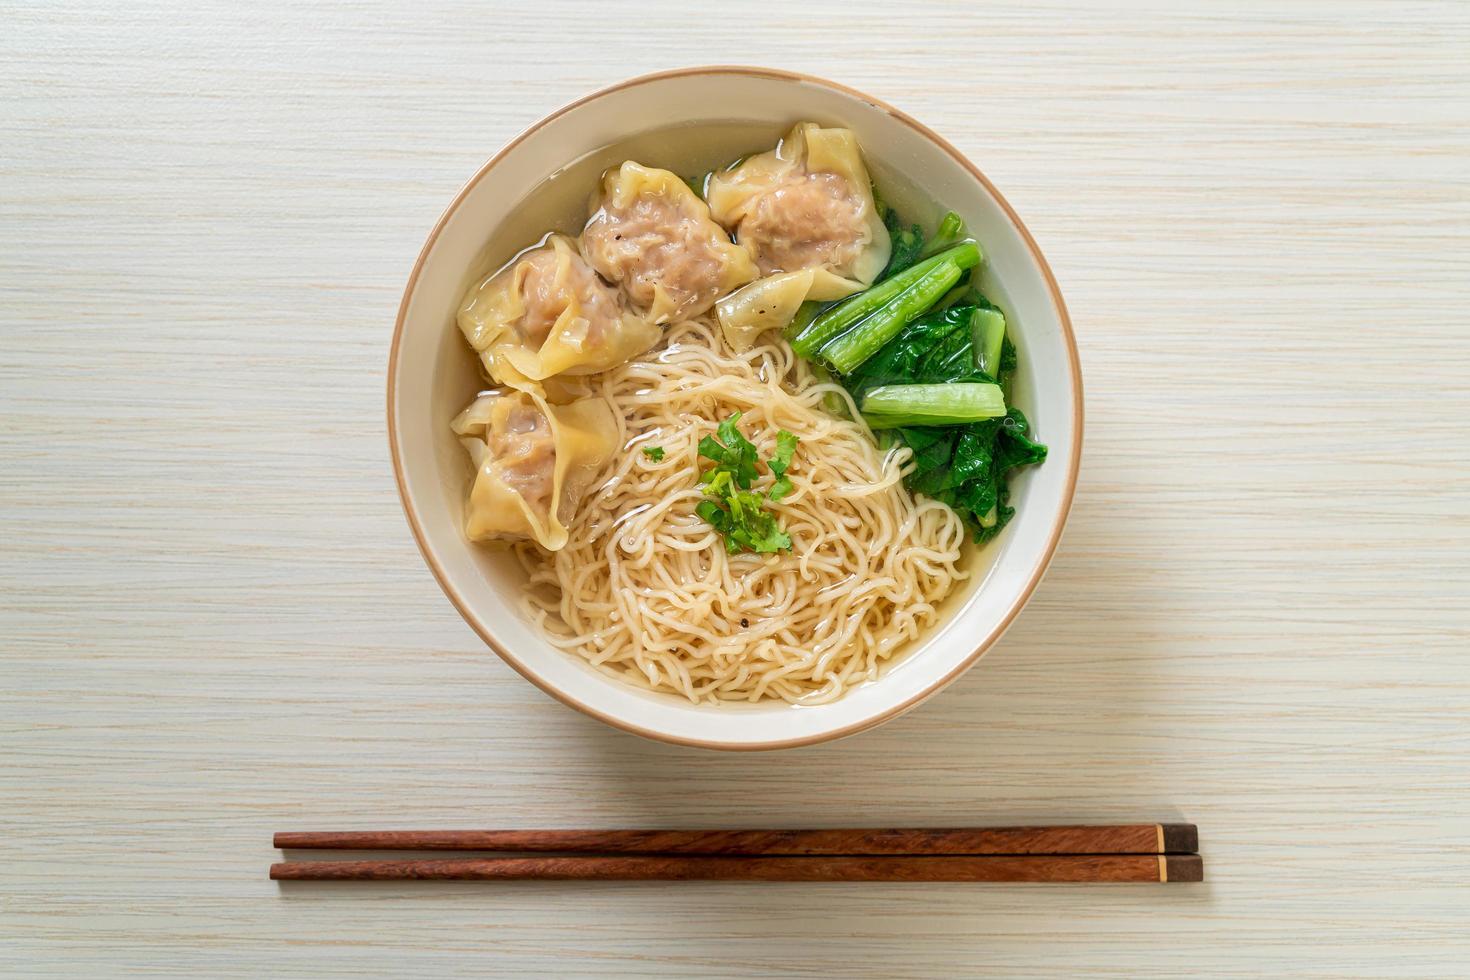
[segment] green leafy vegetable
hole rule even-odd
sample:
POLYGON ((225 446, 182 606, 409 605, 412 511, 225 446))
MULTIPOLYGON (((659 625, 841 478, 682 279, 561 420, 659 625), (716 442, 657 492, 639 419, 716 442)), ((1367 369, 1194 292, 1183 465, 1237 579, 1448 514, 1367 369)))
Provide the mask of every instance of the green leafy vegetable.
POLYGON ((880 207, 885 226, 888 231, 891 243, 891 254, 887 264, 879 275, 876 281, 880 282, 910 267, 919 260, 924 249, 924 237, 920 225, 916 224, 905 226, 897 214, 893 209, 880 207))
POLYGON ((871 389, 864 395, 861 409, 871 428, 896 428, 915 425, 936 426, 958 425, 1006 415, 1004 398, 999 385, 985 382, 951 382, 939 384, 915 384, 879 386, 871 389))
POLYGON ((1005 379, 978 371, 973 343, 972 319, 976 309, 975 305, 963 304, 943 310, 931 311, 908 324, 903 331, 870 359, 842 380, 859 404, 867 390, 881 385, 904 384, 941 384, 963 381, 984 381, 998 383, 1005 379))
POLYGON ((757 448, 737 429, 741 414, 737 413, 718 425, 716 436, 706 436, 699 442, 699 455, 716 464, 699 477, 708 498, 696 505, 696 513, 724 536, 728 553, 742 552, 771 553, 791 548, 791 539, 780 527, 773 513, 765 509, 765 501, 777 502, 790 492, 792 485, 786 473, 791 463, 798 440, 791 432, 778 431, 776 454, 765 464, 774 478, 766 494, 752 489, 757 477, 757 448))
MULTIPOLYGON (((955 508, 979 542, 997 535, 1015 513, 1009 505, 1008 474, 1016 467, 1038 463, 1046 457, 1046 447, 1029 439, 1027 420, 1020 410, 1012 408, 1004 416, 960 425, 913 425, 895 429, 893 434, 914 452, 914 468, 904 482, 912 491, 928 495, 955 508)), ((1003 335, 994 375, 979 369, 972 321, 977 311, 994 308, 982 298, 983 306, 965 304, 931 312, 910 323, 870 359, 842 380, 859 404, 869 392, 888 385, 954 385, 979 382, 1006 386, 1016 366, 1015 348, 1003 335)), ((982 331, 984 341, 994 339, 982 331)))
POLYGON ((810 359, 826 344, 868 316, 881 309, 932 271, 953 260, 968 267, 979 262, 979 249, 972 242, 919 263, 863 291, 846 298, 824 310, 799 331, 791 341, 793 349, 798 355, 810 359))
POLYGON ((926 258, 957 244, 966 237, 966 227, 962 218, 956 213, 951 211, 945 214, 939 225, 935 235, 922 249, 919 257, 926 258))
POLYGON ((982 261, 980 251, 974 243, 967 242, 908 268, 894 277, 847 298, 823 311, 792 341, 793 349, 802 356, 810 358, 817 354, 840 372, 848 373, 895 335, 909 321, 926 311, 963 276, 964 271, 982 261))
POLYGON ((983 373, 999 379, 1002 347, 1005 339, 1006 325, 1003 313, 987 303, 985 306, 976 306, 971 319, 972 335, 976 357, 976 366, 983 373))
POLYGON ((663 461, 665 454, 665 450, 659 446, 649 446, 643 447, 642 451, 646 457, 655 462, 663 461))
POLYGON ((933 238, 926 240, 919 224, 905 224, 896 211, 875 199, 875 204, 881 214, 891 242, 891 253, 888 263, 875 281, 881 282, 911 267, 922 259, 926 259, 957 244, 966 237, 966 225, 956 212, 947 212, 941 220, 933 238))
MULTIPOLYGON (((937 255, 934 260, 937 264, 926 271, 889 301, 825 344, 820 351, 820 357, 840 373, 850 373, 901 331, 905 325, 931 309, 945 293, 958 282, 966 270, 980 262, 980 251, 971 242, 937 255)), ((922 268, 922 264, 909 271, 922 268)))

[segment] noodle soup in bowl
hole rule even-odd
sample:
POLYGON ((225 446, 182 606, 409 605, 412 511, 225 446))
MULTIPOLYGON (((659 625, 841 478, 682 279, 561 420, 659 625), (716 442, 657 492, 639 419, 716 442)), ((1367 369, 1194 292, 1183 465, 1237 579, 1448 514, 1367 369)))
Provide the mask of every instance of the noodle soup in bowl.
POLYGON ((387 417, 396 476, 409 523, 432 572, 471 627, 519 673, 559 700, 622 730, 678 744, 721 749, 765 749, 804 745, 860 732, 910 709, 969 669, 1015 619, 1043 575, 1068 516, 1080 458, 1083 398, 1076 347, 1060 293, 1034 240, 982 173, 941 138, 896 109, 830 81, 759 68, 700 68, 637 78, 586 97, 537 123, 475 174, 433 230, 405 289, 390 356, 387 417), (920 483, 932 436, 1002 431, 1014 442, 987 448, 999 472, 1000 501, 943 478, 920 483), (940 384, 894 384, 872 373, 928 323, 965 350, 963 373, 940 384), (652 265, 654 250, 622 248, 634 232, 709 250, 652 265), (679 235, 647 222, 664 202, 679 235), (790 234, 780 224, 791 213, 812 224, 790 234), (952 223, 979 246, 946 242, 952 223))

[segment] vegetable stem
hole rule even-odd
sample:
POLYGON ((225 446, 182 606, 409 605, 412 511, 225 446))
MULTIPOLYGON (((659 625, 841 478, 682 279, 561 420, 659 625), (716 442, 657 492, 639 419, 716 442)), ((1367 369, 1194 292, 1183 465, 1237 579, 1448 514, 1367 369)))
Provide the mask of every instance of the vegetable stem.
POLYGON ((804 301, 798 308, 796 313, 791 322, 783 331, 783 335, 789 341, 800 335, 816 317, 822 308, 823 304, 815 301, 804 301))
POLYGON ((925 246, 920 254, 920 258, 927 258, 950 247, 960 241, 966 235, 966 229, 964 221, 957 213, 950 211, 945 214, 938 227, 934 236, 925 246))
POLYGON ((910 426, 934 426, 959 425, 1004 416, 1007 412, 1002 391, 997 384, 966 382, 967 383, 891 385, 874 388, 864 396, 861 409, 871 428, 894 428, 910 426))
POLYGON ((971 323, 973 343, 976 359, 976 368, 981 372, 999 380, 999 368, 1002 345, 1005 336, 1006 324, 1003 313, 998 309, 978 307, 972 315, 971 323))
POLYGON ((965 298, 970 291, 970 287, 968 283, 961 282, 947 292, 935 306, 934 310, 947 310, 965 298))
POLYGON ((800 356, 810 359, 825 345, 861 320, 879 309, 944 263, 954 263, 962 270, 979 264, 981 252, 974 242, 965 242, 919 263, 823 311, 791 340, 793 350, 800 356))
POLYGON ((911 321, 925 313, 960 280, 965 270, 979 261, 978 249, 963 250, 962 246, 938 257, 940 261, 897 295, 822 347, 819 355, 841 374, 848 374, 876 353, 911 321))

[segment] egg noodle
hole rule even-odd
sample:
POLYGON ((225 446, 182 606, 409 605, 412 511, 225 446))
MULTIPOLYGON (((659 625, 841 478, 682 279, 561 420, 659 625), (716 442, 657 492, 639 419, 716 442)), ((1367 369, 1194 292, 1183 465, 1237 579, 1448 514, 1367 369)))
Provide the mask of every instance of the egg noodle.
POLYGON ((939 602, 968 574, 961 565, 966 529, 953 509, 926 498, 915 499, 901 484, 911 452, 902 446, 883 451, 863 424, 828 412, 823 401, 840 399, 850 419, 859 417, 843 389, 817 377, 774 331, 749 351, 734 353, 710 316, 673 325, 656 349, 587 380, 612 405, 624 450, 613 457, 606 480, 589 491, 568 531, 568 544, 554 553, 529 540, 511 546, 529 576, 525 607, 553 644, 638 687, 681 695, 695 702, 779 700, 810 705, 835 700, 854 685, 874 679, 893 653, 936 621, 939 602), (698 457, 698 441, 737 411, 740 429, 768 460, 782 428, 800 439, 789 472, 793 491, 770 506, 793 542, 789 553, 728 555, 723 538, 694 513, 704 495, 698 477, 711 465, 698 457))

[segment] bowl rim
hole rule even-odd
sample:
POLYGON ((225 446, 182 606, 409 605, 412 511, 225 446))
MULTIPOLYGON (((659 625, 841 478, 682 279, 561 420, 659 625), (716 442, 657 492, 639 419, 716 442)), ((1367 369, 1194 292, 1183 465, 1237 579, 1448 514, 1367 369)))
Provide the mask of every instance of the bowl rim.
POLYGON ((657 741, 689 747, 735 751, 759 751, 798 747, 839 739, 876 727, 920 705, 969 670, 1002 636, 1029 601, 1048 568, 1070 514, 1079 473, 1084 429, 1084 405, 1080 358, 1070 316, 1052 270, 1024 222, 1001 193, 973 162, 935 131, 898 108, 847 85, 805 73, 762 67, 718 64, 674 69, 635 76, 598 89, 559 107, 525 129, 487 160, 456 194, 431 229, 405 284, 391 340, 386 386, 387 427, 391 460, 400 501, 420 552, 446 597, 483 642, 525 679, 556 700, 617 729, 657 741), (1026 584, 1006 612, 958 665, 933 681, 916 694, 880 713, 825 732, 788 739, 736 743, 669 734, 622 720, 545 683, 503 645, 499 643, 450 582, 411 505, 402 460, 396 421, 398 356, 409 305, 428 257, 448 221, 467 197, 512 150, 549 123, 584 104, 622 90, 674 78, 720 74, 749 76, 820 86, 859 99, 914 130, 941 149, 983 186, 1016 228, 1042 275, 1056 310, 1063 335, 1075 398, 1073 425, 1075 433, 1061 503, 1046 544, 1029 573, 1026 584))

